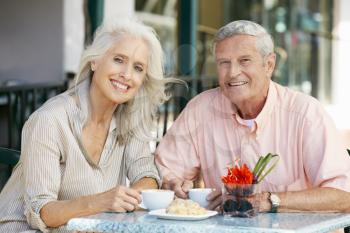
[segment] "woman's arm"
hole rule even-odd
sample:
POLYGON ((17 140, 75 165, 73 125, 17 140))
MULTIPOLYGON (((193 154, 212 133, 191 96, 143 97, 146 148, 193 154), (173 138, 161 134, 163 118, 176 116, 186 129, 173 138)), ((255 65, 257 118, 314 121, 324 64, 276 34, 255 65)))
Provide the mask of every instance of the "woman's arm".
POLYGON ((39 229, 46 232, 47 227, 56 227, 65 224, 70 218, 97 213, 104 211, 111 211, 124 212, 134 210, 141 200, 140 194, 135 190, 120 186, 112 189, 103 193, 79 197, 75 199, 58 201, 58 196, 61 189, 61 166, 60 137, 62 137, 54 117, 46 112, 35 113, 27 122, 23 130, 21 162, 23 163, 24 192, 25 206, 25 213, 29 225, 34 229, 39 229))
POLYGON ((158 189, 158 184, 156 179, 149 177, 144 177, 137 181, 133 184, 132 183, 131 188, 138 190, 151 189, 158 189))
POLYGON ((57 227, 66 224, 71 218, 95 214, 107 211, 120 212, 133 211, 138 205, 141 201, 141 198, 139 192, 133 189, 121 186, 119 186, 108 191, 94 195, 80 197, 76 199, 72 200, 60 201, 53 201, 48 203, 41 208, 40 215, 45 224, 49 227, 57 227))
POLYGON ((130 181, 131 187, 135 188, 146 189, 157 188, 161 186, 161 183, 159 173, 154 161, 154 156, 151 152, 149 142, 140 140, 135 137, 129 139, 125 154, 126 158, 126 163, 125 161, 127 176, 130 181))

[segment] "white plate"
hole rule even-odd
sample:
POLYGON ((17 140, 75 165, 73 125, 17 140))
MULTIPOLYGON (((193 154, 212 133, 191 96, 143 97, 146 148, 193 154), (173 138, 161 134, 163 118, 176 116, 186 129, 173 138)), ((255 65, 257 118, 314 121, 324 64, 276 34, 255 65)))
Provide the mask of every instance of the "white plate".
POLYGON ((160 209, 158 210, 154 210, 149 212, 148 214, 159 218, 173 220, 201 220, 206 219, 213 216, 217 215, 219 213, 216 211, 207 211, 207 214, 199 215, 181 215, 171 214, 167 214, 165 209, 160 209))

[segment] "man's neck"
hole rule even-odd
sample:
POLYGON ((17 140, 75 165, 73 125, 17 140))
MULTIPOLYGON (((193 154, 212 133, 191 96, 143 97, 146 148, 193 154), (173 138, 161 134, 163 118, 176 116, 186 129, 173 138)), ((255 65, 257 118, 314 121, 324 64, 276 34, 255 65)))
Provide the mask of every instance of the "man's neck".
POLYGON ((249 103, 245 102, 238 104, 236 104, 234 105, 237 110, 237 112, 242 119, 255 119, 259 115, 263 108, 265 104, 267 97, 265 97, 265 98, 258 101, 253 102, 253 104, 250 100, 249 103))

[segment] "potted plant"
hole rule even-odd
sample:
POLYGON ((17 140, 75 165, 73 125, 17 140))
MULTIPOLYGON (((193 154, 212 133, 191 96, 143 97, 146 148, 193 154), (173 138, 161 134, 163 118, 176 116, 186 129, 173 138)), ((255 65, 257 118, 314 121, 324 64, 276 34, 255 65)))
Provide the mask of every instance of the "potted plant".
POLYGON ((250 170, 246 164, 239 164, 237 160, 234 165, 227 168, 228 171, 226 176, 221 177, 223 185, 222 188, 222 208, 224 216, 239 217, 251 217, 256 215, 259 210, 260 201, 259 199, 260 187, 259 183, 272 171, 277 164, 279 157, 277 154, 268 153, 267 155, 260 157, 253 170, 250 170))

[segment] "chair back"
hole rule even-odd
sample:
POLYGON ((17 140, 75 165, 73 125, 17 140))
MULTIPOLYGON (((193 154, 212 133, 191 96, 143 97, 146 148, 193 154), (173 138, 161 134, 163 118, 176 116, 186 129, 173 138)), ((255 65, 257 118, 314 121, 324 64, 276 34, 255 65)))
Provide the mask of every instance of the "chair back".
POLYGON ((8 179, 11 175, 13 167, 16 165, 19 160, 20 156, 20 151, 15 150, 6 148, 0 147, 0 191, 6 183, 8 179))

